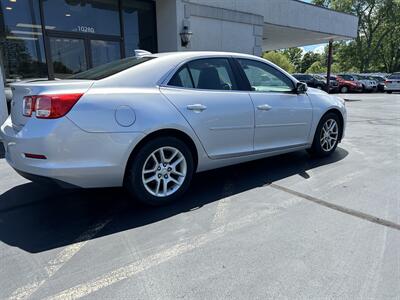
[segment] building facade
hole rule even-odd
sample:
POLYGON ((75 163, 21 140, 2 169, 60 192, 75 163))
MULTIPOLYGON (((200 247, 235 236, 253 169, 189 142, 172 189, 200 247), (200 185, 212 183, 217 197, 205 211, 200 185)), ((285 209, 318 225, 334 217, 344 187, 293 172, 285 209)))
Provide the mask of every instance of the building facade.
POLYGON ((261 55, 261 51, 328 42, 330 40, 339 40, 355 38, 357 31, 358 19, 351 15, 336 12, 294 0, 1 0, 0 13, 0 62, 7 81, 12 81, 27 78, 62 78, 114 60, 133 55, 135 49, 143 49, 152 52, 199 50, 233 51, 261 55), (192 32, 190 43, 185 48, 180 37, 183 30, 192 32))

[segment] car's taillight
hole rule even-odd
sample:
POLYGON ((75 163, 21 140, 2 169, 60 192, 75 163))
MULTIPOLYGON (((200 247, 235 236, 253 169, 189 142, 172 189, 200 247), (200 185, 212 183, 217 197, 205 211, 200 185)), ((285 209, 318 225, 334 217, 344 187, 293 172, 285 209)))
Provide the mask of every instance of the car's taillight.
POLYGON ((23 115, 29 117, 35 112, 37 118, 48 119, 53 119, 62 117, 68 113, 83 94, 79 93, 80 94, 68 94, 48 95, 28 96, 24 97, 23 106, 23 115))
POLYGON ((392 83, 392 81, 388 80, 387 81, 386 79, 385 84, 390 83, 392 83))
POLYGON ((34 98, 30 96, 27 96, 23 98, 23 115, 27 117, 29 117, 33 114, 32 113, 34 110, 35 103, 34 98))

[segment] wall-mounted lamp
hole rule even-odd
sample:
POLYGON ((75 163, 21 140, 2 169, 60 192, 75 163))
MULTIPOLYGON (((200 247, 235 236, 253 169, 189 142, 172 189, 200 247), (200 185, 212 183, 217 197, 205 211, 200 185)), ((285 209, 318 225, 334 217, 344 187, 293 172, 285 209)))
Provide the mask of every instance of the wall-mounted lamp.
POLYGON ((180 32, 181 42, 182 47, 187 47, 190 42, 191 38, 193 34, 191 31, 190 31, 188 26, 183 26, 183 30, 180 32))

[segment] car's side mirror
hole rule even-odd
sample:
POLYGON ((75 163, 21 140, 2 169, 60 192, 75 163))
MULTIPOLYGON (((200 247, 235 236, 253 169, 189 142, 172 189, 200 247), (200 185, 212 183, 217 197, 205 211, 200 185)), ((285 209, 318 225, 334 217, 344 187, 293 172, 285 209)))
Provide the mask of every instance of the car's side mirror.
POLYGON ((297 94, 301 94, 305 93, 308 89, 307 84, 302 82, 298 82, 296 86, 295 91, 297 94))

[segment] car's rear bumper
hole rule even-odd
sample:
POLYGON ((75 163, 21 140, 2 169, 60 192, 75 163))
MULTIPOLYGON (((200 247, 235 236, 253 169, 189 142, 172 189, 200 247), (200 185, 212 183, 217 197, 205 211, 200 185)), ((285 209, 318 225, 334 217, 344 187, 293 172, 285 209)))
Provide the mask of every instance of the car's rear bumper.
POLYGON ((387 91, 396 92, 400 92, 400 88, 394 87, 389 87, 385 86, 384 90, 387 91))
POLYGON ((133 148, 144 135, 140 133, 89 133, 80 129, 66 117, 53 120, 41 120, 33 118, 19 131, 13 128, 10 117, 0 128, 0 137, 4 145, 6 160, 14 169, 23 174, 33 175, 48 178, 67 183, 71 185, 88 188, 93 187, 122 186, 125 171, 126 163, 133 148), (25 153, 44 155, 47 159, 35 159, 25 157, 25 153))

